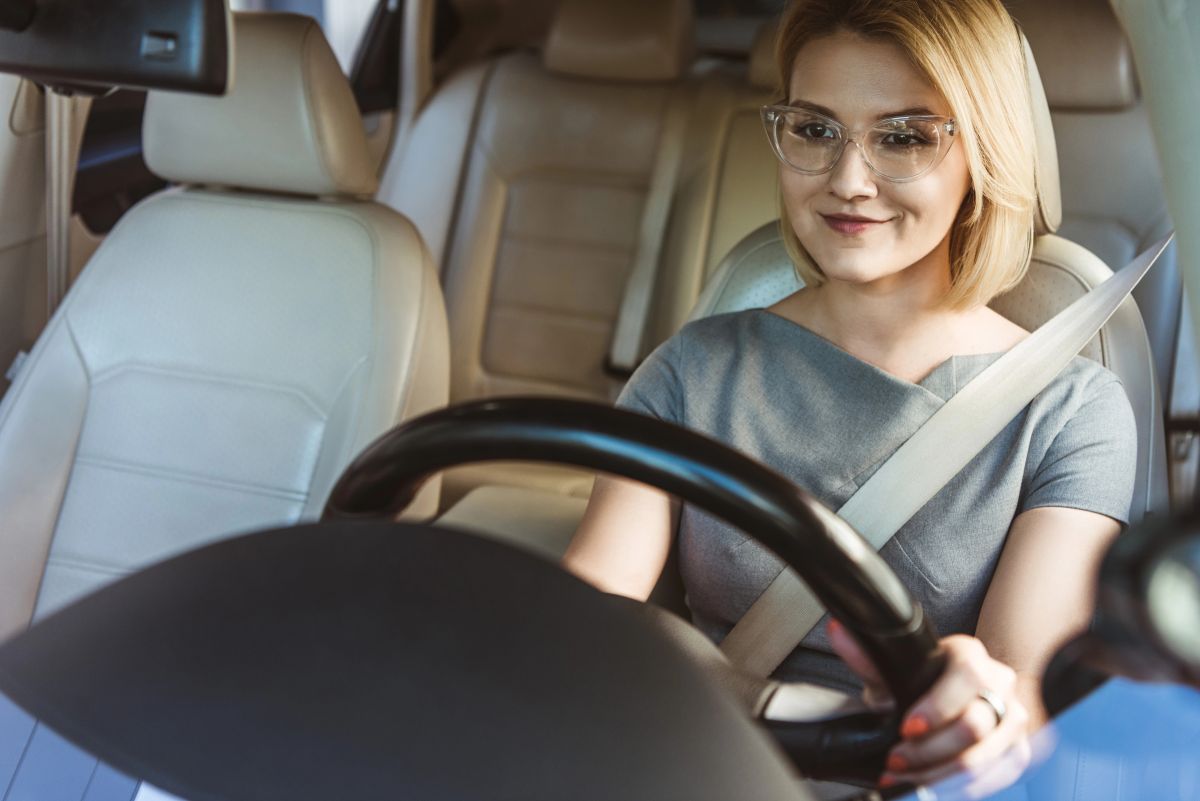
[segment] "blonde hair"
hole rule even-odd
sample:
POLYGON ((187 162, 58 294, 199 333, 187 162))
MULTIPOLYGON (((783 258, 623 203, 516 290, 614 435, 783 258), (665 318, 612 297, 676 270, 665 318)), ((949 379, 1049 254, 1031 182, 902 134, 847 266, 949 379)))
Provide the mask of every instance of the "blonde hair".
MULTIPOLYGON (((1032 252, 1036 198, 1035 133, 1023 44, 1014 21, 999 0, 796 0, 781 22, 776 52, 782 88, 789 87, 794 61, 807 42, 843 31, 896 43, 947 101, 957 122, 959 144, 965 151, 972 186, 952 227, 950 249, 952 285, 942 305, 958 309, 985 303, 1019 283, 1027 270, 1032 252)), ((783 239, 800 277, 808 286, 818 285, 826 280, 790 226, 781 194, 779 198, 783 239)))

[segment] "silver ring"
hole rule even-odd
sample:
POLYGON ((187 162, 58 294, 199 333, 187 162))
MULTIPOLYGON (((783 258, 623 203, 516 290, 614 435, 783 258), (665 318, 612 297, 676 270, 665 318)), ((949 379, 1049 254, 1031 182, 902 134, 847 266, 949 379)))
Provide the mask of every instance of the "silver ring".
POLYGON ((983 689, 978 692, 977 697, 989 706, 995 715, 997 727, 1001 725, 1007 712, 1006 704, 999 694, 987 689, 983 689))

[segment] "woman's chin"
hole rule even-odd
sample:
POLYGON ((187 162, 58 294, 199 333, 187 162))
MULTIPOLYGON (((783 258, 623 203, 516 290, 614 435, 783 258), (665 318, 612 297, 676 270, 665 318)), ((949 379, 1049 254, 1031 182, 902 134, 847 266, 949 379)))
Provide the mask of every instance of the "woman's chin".
POLYGON ((870 263, 862 263, 855 261, 845 261, 833 260, 832 264, 822 264, 822 272, 828 280, 832 282, 861 285, 869 284, 893 274, 899 270, 880 269, 879 259, 875 259, 870 263))

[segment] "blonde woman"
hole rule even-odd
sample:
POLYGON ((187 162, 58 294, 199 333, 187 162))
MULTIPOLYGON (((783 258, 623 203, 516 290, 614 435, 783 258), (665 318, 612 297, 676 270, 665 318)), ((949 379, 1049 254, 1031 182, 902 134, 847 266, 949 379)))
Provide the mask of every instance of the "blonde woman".
MULTIPOLYGON (((1031 254, 1035 192, 1032 113, 1018 28, 998 0, 806 0, 791 7, 782 24, 777 54, 786 99, 763 113, 780 165, 782 231, 807 287, 768 308, 694 321, 656 351, 630 381, 618 404, 705 432, 766 463, 836 509, 955 391, 1028 334, 985 306, 1022 278, 1031 254)), ((1135 431, 1131 410, 1115 375, 1079 357, 882 549, 882 556, 909 586, 943 634, 951 666, 929 693, 908 711, 882 783, 930 783, 965 768, 979 771, 1016 746, 1044 720, 1039 683, 1046 661, 1062 641, 1086 625, 1097 560, 1127 519, 1134 478, 1135 431)), ((646 599, 676 538, 692 619, 719 642, 778 573, 780 562, 739 532, 654 490, 619 480, 600 480, 564 564, 603 590, 646 599)), ((813 630, 774 675, 875 694, 881 692, 869 662, 836 622, 813 630)))

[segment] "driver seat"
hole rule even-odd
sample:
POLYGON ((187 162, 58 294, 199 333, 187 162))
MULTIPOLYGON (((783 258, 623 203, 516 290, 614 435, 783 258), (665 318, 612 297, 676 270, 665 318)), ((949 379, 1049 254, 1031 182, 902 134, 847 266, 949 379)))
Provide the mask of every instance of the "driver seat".
MULTIPOLYGON (((1111 274, 1109 267, 1087 249, 1054 235, 1063 218, 1056 145, 1050 111, 1033 54, 1025 44, 1036 131, 1038 206, 1035 218, 1035 248, 1029 271, 1020 286, 991 302, 995 311, 1031 331, 1111 274)), ((1122 381, 1138 423, 1138 461, 1131 521, 1135 523, 1148 513, 1168 513, 1167 463, 1161 399, 1147 333, 1134 299, 1127 299, 1083 353, 1112 370, 1122 381)), ((494 536, 554 559, 562 555, 586 507, 586 500, 523 488, 485 486, 474 490, 444 514, 440 522, 478 533, 494 536)), ((792 264, 783 247, 778 221, 767 223, 743 238, 717 267, 695 305, 690 319, 768 305, 801 288, 792 264)), ((760 175, 759 180, 773 185, 775 165, 757 159, 729 167, 760 175)), ((676 610, 681 609, 682 590, 666 588, 672 575, 669 567, 655 599, 676 610)), ((726 202, 737 203, 742 199, 733 196, 726 202)))
MULTIPOLYGON (((1037 165, 1038 208, 1035 217, 1034 248, 1028 273, 1017 287, 989 303, 991 308, 1029 331, 1034 330, 1112 274, 1113 270, 1091 251, 1055 234, 1063 218, 1056 145, 1049 107, 1031 50, 1026 42, 1026 57, 1035 118, 1037 165)), ((1148 334, 1134 299, 1130 295, 1080 354, 1101 363, 1120 378, 1136 417, 1138 433, 1138 459, 1130 521, 1134 525, 1149 514, 1167 515, 1169 511, 1166 444, 1161 398, 1148 334)), ((771 305, 802 287, 781 237, 779 221, 765 224, 744 238, 724 259, 696 303, 691 319, 771 305)))

